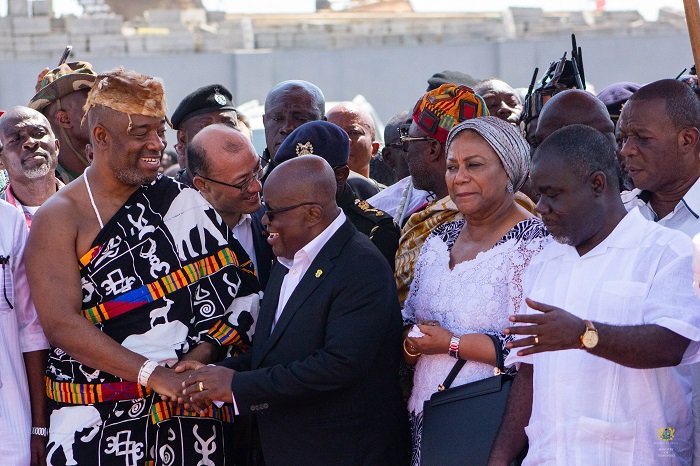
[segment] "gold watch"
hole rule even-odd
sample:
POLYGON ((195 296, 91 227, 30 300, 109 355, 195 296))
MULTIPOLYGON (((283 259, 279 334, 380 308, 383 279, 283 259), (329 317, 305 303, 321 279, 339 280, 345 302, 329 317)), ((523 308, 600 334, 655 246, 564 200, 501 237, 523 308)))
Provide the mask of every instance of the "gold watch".
POLYGON ((583 320, 586 326, 586 330, 584 332, 580 337, 581 344, 581 348, 589 350, 595 348, 599 341, 598 331, 590 320, 583 320))

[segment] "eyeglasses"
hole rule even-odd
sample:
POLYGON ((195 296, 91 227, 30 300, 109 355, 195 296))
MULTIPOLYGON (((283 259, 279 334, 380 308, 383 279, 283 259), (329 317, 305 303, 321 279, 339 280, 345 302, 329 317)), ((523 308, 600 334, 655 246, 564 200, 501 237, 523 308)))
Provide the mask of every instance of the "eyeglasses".
POLYGON ((404 152, 408 152, 410 143, 414 142, 423 141, 438 141, 433 138, 428 136, 416 137, 409 136, 408 131, 411 125, 403 124, 398 129, 400 135, 399 140, 402 148, 404 152))
POLYGON ((228 183, 207 177, 200 174, 196 172, 194 175, 206 180, 212 182, 226 186, 235 188, 241 191, 246 191, 253 182, 261 180, 264 174, 264 169, 260 164, 258 166, 251 176, 238 184, 234 184, 228 183))
POLYGON ((265 213, 265 214, 270 222, 273 221, 275 215, 289 211, 293 210, 299 207, 309 205, 321 205, 317 202, 313 202, 309 201, 310 202, 304 202, 294 205, 277 209, 273 209, 269 207, 269 205, 264 202, 262 203, 265 213))

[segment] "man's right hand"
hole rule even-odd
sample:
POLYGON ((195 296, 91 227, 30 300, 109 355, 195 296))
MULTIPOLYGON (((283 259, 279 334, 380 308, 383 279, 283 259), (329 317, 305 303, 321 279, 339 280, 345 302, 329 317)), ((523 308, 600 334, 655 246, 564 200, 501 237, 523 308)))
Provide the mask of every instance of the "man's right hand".
POLYGON ((178 373, 174 370, 159 366, 154 371, 149 378, 148 385, 155 391, 165 400, 176 401, 179 403, 183 402, 178 398, 182 398, 182 382, 188 377, 184 374, 178 373))

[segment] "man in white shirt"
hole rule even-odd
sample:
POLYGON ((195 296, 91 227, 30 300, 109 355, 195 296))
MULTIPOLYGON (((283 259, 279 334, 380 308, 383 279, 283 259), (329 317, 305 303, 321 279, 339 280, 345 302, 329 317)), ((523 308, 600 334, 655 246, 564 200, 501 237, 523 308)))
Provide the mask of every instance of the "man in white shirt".
POLYGON ((620 199, 615 152, 610 140, 589 126, 573 125, 557 130, 535 152, 531 177, 540 198, 536 207, 555 240, 533 259, 525 275, 524 292, 529 299, 519 315, 510 316, 511 322, 523 324, 504 330, 517 337, 505 364, 520 364, 499 436, 492 450, 491 465, 507 464, 524 444, 526 433, 530 446, 523 464, 691 465, 693 454, 693 421, 690 409, 691 393, 690 379, 673 366, 700 361, 700 303, 692 292, 691 246, 689 237, 645 220, 637 209, 627 213, 620 199))
POLYGON ((23 252, 28 234, 24 219, 11 205, 0 200, 0 266, 2 293, 0 297, 0 439, 0 460, 3 464, 20 465, 45 464, 46 437, 48 437, 48 416, 46 410, 43 375, 47 355, 48 343, 41 328, 31 297, 23 261, 23 252))
POLYGON ((273 257, 271 249, 266 240, 259 217, 255 213, 262 207, 260 198, 262 170, 261 162, 251 143, 240 131, 226 124, 212 124, 202 129, 189 143, 187 149, 188 166, 194 186, 200 193, 214 208, 231 230, 252 261, 262 288, 266 285, 273 257))
POLYGON ((402 465, 407 463, 408 440, 407 419, 398 384, 398 368, 401 344, 401 317, 390 268, 375 246, 347 220, 335 200, 337 186, 333 170, 326 161, 316 155, 304 155, 282 163, 269 175, 264 188, 266 213, 263 219, 270 233, 269 241, 279 261, 273 268, 262 306, 252 350, 241 357, 225 360, 222 367, 185 364, 188 369, 197 368, 186 383, 186 397, 201 409, 214 400, 232 401, 241 414, 255 414, 266 465, 402 465))
POLYGON ((49 122, 44 115, 33 109, 19 106, 11 109, 0 118, 0 160, 7 170, 10 179, 10 183, 0 198, 13 205, 24 218, 28 229, 31 225, 32 217, 41 205, 63 185, 54 175, 58 162, 59 142, 55 137, 49 122))
MULTIPOLYGON (((623 108, 618 125, 621 144, 620 156, 625 169, 637 188, 621 194, 627 211, 638 207, 643 216, 666 227, 681 231, 692 237, 700 232, 700 102, 691 88, 681 81, 667 79, 651 83, 640 88, 628 101, 623 108)), ((693 408, 695 423, 695 464, 700 464, 700 363, 682 370, 691 370, 693 381, 693 408)))

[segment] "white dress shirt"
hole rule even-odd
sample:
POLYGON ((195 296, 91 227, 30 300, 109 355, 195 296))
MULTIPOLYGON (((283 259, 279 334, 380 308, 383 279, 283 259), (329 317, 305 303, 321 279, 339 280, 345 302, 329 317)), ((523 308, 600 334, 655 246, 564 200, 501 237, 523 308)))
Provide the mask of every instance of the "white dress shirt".
MULTIPOLYGON (((621 196, 626 208, 630 210, 635 207, 639 207, 640 212, 648 219, 656 222, 661 225, 680 231, 692 237, 700 232, 700 178, 694 184, 670 213, 659 219, 649 203, 643 199, 649 195, 638 189, 623 192, 621 196)), ((694 464, 700 466, 700 363, 678 369, 691 373, 693 387, 697 387, 693 392, 693 410, 695 423, 694 444, 694 464)))
POLYGON ((47 349, 48 343, 40 326, 30 294, 23 259, 23 251, 28 234, 24 218, 15 208, 4 201, 0 201, 0 255, 5 266, 0 265, 0 285, 3 289, 0 293, 0 460, 1 464, 24 465, 30 463, 30 443, 31 411, 28 386, 22 353, 47 349), (12 310, 7 301, 12 304, 12 310))
POLYGON ((276 258, 279 263, 289 269, 288 273, 285 276, 281 285, 278 303, 272 330, 279 319, 290 297, 308 270, 311 264, 323 247, 345 222, 346 218, 345 214, 340 210, 339 215, 317 236, 298 251, 297 251, 292 260, 281 257, 276 258))
POLYGON ((252 262, 257 273, 258 270, 256 256, 253 239, 252 222, 252 218, 250 214, 242 214, 237 224, 231 229, 234 236, 239 242, 248 255, 252 262))
MULTIPOLYGON (((523 465, 691 465, 693 449, 693 420, 691 412, 691 382, 687 374, 675 367, 648 369, 629 368, 579 349, 572 349, 518 357, 516 349, 510 352, 505 365, 520 362, 534 364, 532 415, 526 430, 529 440, 529 451, 523 465)), ((525 296, 563 309, 581 318, 614 325, 626 326, 656 324, 692 340, 680 364, 687 364, 700 361, 700 302, 692 291, 691 242, 687 236, 647 221, 636 208, 627 214, 609 236, 584 256, 580 256, 574 247, 554 242, 550 243, 531 262, 525 274, 524 285, 525 296)), ((520 312, 539 314, 523 304, 520 312)))

